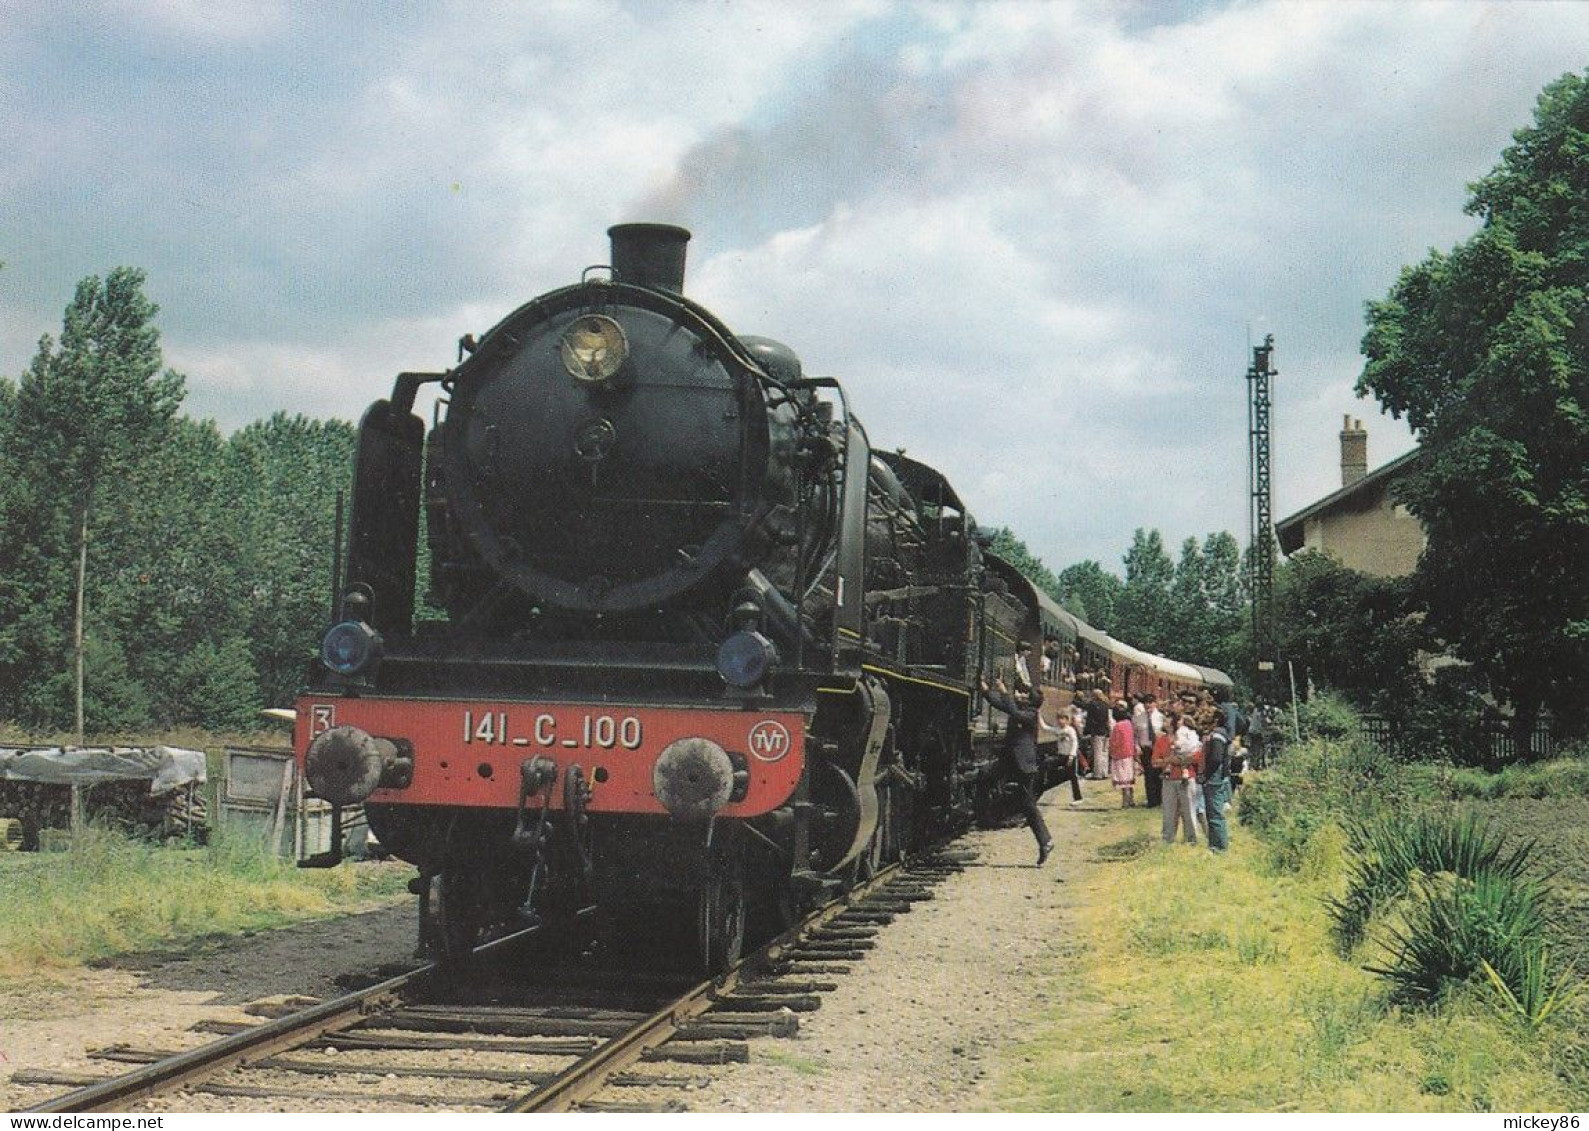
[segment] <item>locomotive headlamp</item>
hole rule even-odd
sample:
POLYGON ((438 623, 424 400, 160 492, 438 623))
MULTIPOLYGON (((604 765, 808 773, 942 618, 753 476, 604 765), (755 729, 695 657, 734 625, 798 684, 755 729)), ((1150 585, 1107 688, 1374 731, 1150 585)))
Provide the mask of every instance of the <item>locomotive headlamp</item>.
POLYGON ((716 662, 717 671, 727 684, 743 690, 751 688, 762 682, 778 658, 777 648, 770 639, 758 632, 743 629, 731 635, 719 646, 716 662))
POLYGON ((562 337, 560 348, 562 362, 569 373, 579 381, 594 384, 607 381, 617 373, 627 358, 629 347, 626 334, 618 321, 604 315, 587 314, 577 317, 562 337))
POLYGON ((381 653, 381 639, 378 633, 362 621, 346 620, 331 627, 323 638, 320 655, 322 661, 329 670, 341 676, 354 676, 365 670, 381 653))

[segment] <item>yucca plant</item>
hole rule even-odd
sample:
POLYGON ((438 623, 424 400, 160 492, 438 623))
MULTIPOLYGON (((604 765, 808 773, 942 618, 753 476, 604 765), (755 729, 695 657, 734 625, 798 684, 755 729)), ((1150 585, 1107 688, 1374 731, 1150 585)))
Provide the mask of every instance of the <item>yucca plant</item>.
POLYGON ((1569 966, 1552 978, 1549 973, 1548 951, 1542 946, 1528 949, 1521 957, 1515 989, 1488 961, 1482 961, 1482 967, 1497 998, 1504 1009, 1519 1018, 1530 1031, 1537 1029, 1551 1016, 1567 1005, 1580 991, 1582 987, 1575 970, 1569 966))
POLYGON ((1522 984, 1529 954, 1540 951, 1546 930, 1545 887, 1537 881, 1487 873, 1474 879, 1443 873, 1417 878, 1402 928, 1388 931, 1389 962, 1384 967, 1365 967, 1390 981, 1392 998, 1406 1003, 1430 1006, 1438 1004, 1454 987, 1480 976, 1488 964, 1514 993, 1522 984))
POLYGON ((1474 882, 1484 877, 1522 881, 1530 872, 1536 842, 1531 840, 1509 848, 1504 838, 1474 816, 1425 812, 1410 820, 1389 816, 1351 822, 1347 829, 1353 855, 1344 896, 1325 900, 1336 942, 1342 954, 1350 953, 1363 939, 1376 911, 1409 894, 1415 877, 1445 873, 1474 882))

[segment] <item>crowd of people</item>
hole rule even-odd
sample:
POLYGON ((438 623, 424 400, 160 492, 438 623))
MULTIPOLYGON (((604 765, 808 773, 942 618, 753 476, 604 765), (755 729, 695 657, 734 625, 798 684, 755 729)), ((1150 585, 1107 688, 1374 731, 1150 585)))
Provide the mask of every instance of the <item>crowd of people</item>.
POLYGON ((1138 779, 1142 780, 1144 805, 1162 809, 1162 838, 1167 845, 1179 834, 1187 844, 1197 844, 1201 835, 1216 853, 1229 847, 1228 813, 1249 747, 1262 743, 1262 730, 1249 738, 1249 716, 1227 697, 1220 703, 1209 690, 1184 691, 1162 706, 1151 691, 1111 700, 1106 680, 1089 677, 1054 726, 1042 718, 1043 692, 1026 682, 1018 670, 1013 694, 1001 680, 981 685, 990 705, 1010 717, 1005 749, 1015 765, 1023 812, 1037 842, 1039 866, 1051 855, 1053 841, 1037 805, 1039 790, 1038 735, 1043 732, 1055 736, 1063 777, 1070 787, 1072 807, 1083 803, 1082 778, 1108 782, 1119 793, 1122 807, 1136 807, 1138 779))

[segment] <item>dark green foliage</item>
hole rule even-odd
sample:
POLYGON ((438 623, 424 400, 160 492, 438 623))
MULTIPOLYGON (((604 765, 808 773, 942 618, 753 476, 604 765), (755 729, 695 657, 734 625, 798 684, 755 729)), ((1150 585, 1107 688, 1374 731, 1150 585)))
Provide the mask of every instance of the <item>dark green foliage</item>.
POLYGON ((254 655, 247 640, 238 635, 218 643, 202 642, 177 661, 167 680, 173 704, 179 712, 173 720, 190 723, 214 731, 246 731, 255 728, 260 697, 254 655))
MULTIPOLYGON (((1320 692, 1298 705, 1298 728, 1303 738, 1335 742, 1354 739, 1360 734, 1361 718, 1357 711, 1341 696, 1327 692, 1320 692)), ((1364 765, 1372 765, 1371 760, 1364 765)))
POLYGON ((1354 571, 1313 550, 1291 556, 1277 571, 1275 590, 1275 631, 1281 654, 1293 665, 1298 685, 1319 684, 1343 691, 1366 705, 1383 707, 1415 700, 1422 683, 1415 664, 1419 647, 1425 642, 1408 579, 1374 577, 1354 571))
POLYGON ((142 274, 121 268, 103 282, 85 279, 67 312, 60 346, 47 337, 19 387, 0 380, 0 543, 8 548, 0 564, 0 717, 41 733, 66 729, 73 724, 72 605, 84 514, 88 515, 83 711, 86 729, 103 735, 183 724, 238 730, 254 727, 261 707, 288 705, 304 677, 329 609, 335 496, 347 483, 355 430, 347 424, 278 415, 225 439, 214 424, 177 417, 183 379, 161 371, 154 305, 141 295, 142 274))
POLYGON ((1359 393, 1371 393, 1418 432, 1421 456, 1400 487, 1400 500, 1420 519, 1429 540, 1413 580, 1428 628, 1517 709, 1519 730, 1526 729, 1538 707, 1547 705, 1567 726, 1581 730, 1589 718, 1589 551, 1589 278, 1589 76, 1567 75, 1542 92, 1532 125, 1517 132, 1497 167, 1473 187, 1467 210, 1483 220, 1480 231, 1447 254, 1436 252, 1404 272, 1385 300, 1369 303, 1359 393))
POLYGON ((1165 632, 1173 650, 1169 654, 1238 675, 1245 671, 1247 646, 1243 633, 1246 621, 1246 611, 1240 576, 1240 552, 1235 537, 1227 532, 1211 533, 1201 543, 1189 536, 1183 543, 1169 591, 1169 602, 1165 612, 1165 632))
POLYGON ((1089 559, 1070 566, 1060 572, 1058 579, 1063 595, 1062 605, 1100 631, 1112 633, 1116 630, 1117 614, 1116 609, 1123 590, 1123 583, 1116 575, 1105 570, 1100 563, 1089 559))
POLYGON ((10 545, 27 538, 29 550, 20 575, 12 593, 0 597, 17 628, 0 636, 0 688, 13 693, 22 716, 52 713, 50 698, 26 694, 20 685, 61 669, 72 672, 71 695, 79 731, 86 720, 88 701, 75 672, 86 669, 95 611, 88 595, 98 562, 97 544, 103 499, 136 474, 165 440, 184 393, 184 378, 162 367, 158 331, 152 322, 159 308, 143 294, 144 273, 122 266, 105 277, 82 280, 64 314, 60 342, 44 336, 10 406, 6 445, 15 449, 8 471, 18 477, 0 527, 10 545), (62 563, 69 580, 61 586, 62 563))
POLYGON ((1159 531, 1138 529, 1124 558, 1126 579, 1124 583, 1091 560, 1067 567, 1059 577, 1067 608, 1117 639, 1144 650, 1213 667, 1239 678, 1247 669, 1250 646, 1245 635, 1247 598, 1241 578, 1240 553, 1236 538, 1227 532, 1210 533, 1201 543, 1190 537, 1183 544, 1179 564, 1171 562, 1159 531))
POLYGON ((1001 527, 994 534, 990 547, 992 552, 1015 567, 1019 573, 1057 602, 1063 598, 1063 592, 1059 580, 1041 559, 1032 554, 1023 541, 1006 527, 1001 527))
POLYGON ((281 413, 237 432, 228 443, 228 454, 243 484, 237 507, 242 555, 239 565, 241 589, 246 593, 244 630, 259 678, 261 706, 286 706, 302 686, 317 645, 320 627, 330 615, 336 496, 348 487, 356 431, 344 421, 319 421, 281 413))
POLYGON ((1519 798, 1546 799, 1589 798, 1589 756, 1582 745, 1567 752, 1567 757, 1542 765, 1514 764, 1494 773, 1465 767, 1449 769, 1444 775, 1442 783, 1445 793, 1454 799, 1478 799, 1519 798))
POLYGON ((1171 587, 1175 577, 1175 566, 1166 552, 1160 531, 1138 528, 1124 557, 1125 585, 1116 606, 1118 628, 1112 635, 1134 646, 1156 654, 1180 656, 1185 654, 1174 639, 1171 587))

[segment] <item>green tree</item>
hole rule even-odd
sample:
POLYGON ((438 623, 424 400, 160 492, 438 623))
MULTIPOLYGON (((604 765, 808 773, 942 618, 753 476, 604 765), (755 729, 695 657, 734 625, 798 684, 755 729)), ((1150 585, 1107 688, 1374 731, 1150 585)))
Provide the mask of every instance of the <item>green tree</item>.
POLYGON ((1189 655, 1195 662, 1218 668, 1243 683, 1251 666, 1250 645, 1247 632, 1248 608, 1241 572, 1239 543, 1231 533, 1223 531, 1206 535, 1201 548, 1203 606, 1200 618, 1197 651, 1189 655))
POLYGON ((334 520, 337 494, 348 489, 356 432, 346 421, 316 421, 299 415, 279 413, 236 432, 228 444, 228 457, 242 486, 231 509, 240 525, 240 585, 246 612, 244 626, 259 681, 260 706, 288 706, 302 685, 330 612, 335 539, 334 520))
POLYGON ((1167 655, 1174 642, 1171 637, 1171 587, 1175 577, 1175 566, 1166 552, 1160 532, 1136 528, 1131 546, 1123 557, 1126 573, 1124 586, 1116 606, 1117 628, 1110 633, 1120 640, 1147 651, 1167 655))
POLYGON ((1008 562, 1020 573, 1057 602, 1061 599, 1062 591, 1058 580, 1053 573, 1038 557, 1031 553, 1025 543, 1006 527, 1001 527, 995 532, 989 548, 994 554, 1008 562))
POLYGON ((1373 577, 1348 568, 1320 552, 1308 550, 1292 556, 1277 569, 1275 585, 1275 630, 1281 653, 1294 665, 1297 682, 1304 688, 1312 684, 1344 692, 1361 707, 1383 709, 1395 701, 1413 699, 1420 683, 1416 665, 1417 651, 1424 638, 1413 599, 1410 579, 1373 577))
POLYGON ((1097 561, 1088 559, 1067 567, 1059 574, 1058 581, 1064 597, 1062 603, 1071 612, 1103 632, 1112 632, 1116 619, 1116 608, 1124 587, 1119 577, 1103 568, 1097 561))
POLYGON ((240 728, 252 722, 260 705, 252 671, 240 675, 236 661, 239 648, 246 657, 249 608, 239 569, 245 543, 237 509, 246 484, 227 460, 227 445, 215 423, 177 418, 163 440, 101 505, 100 567, 90 587, 90 599, 98 611, 97 632, 117 638, 146 706, 144 723, 165 726, 187 722, 240 728), (221 690, 248 684, 246 696, 221 696, 221 690), (227 679, 213 677, 218 664, 231 668, 227 679))
POLYGON ((1514 706, 1519 727, 1527 727, 1542 704, 1581 730, 1589 711, 1589 463, 1589 77, 1569 74, 1543 90, 1531 126, 1519 130, 1494 171, 1472 186, 1467 211, 1483 220, 1480 230, 1446 255, 1437 251, 1403 272, 1385 300, 1368 303, 1359 393, 1370 393, 1417 432, 1422 455, 1403 483, 1399 498, 1421 521, 1429 541, 1413 577, 1431 629, 1514 706))
POLYGON ((1165 629, 1165 634, 1177 656, 1188 658, 1202 657, 1205 653, 1204 642, 1208 617, 1208 605, 1205 595, 1205 565, 1198 539, 1190 536, 1183 541, 1170 586, 1165 629))
MULTIPOLYGON (((183 377, 163 368, 158 333, 153 323, 158 307, 143 294, 144 273, 122 266, 104 278, 83 279, 65 313, 59 343, 45 336, 16 393, 11 439, 23 461, 19 472, 29 483, 17 492, 22 505, 38 511, 31 519, 13 512, 14 526, 30 527, 39 538, 31 564, 44 567, 33 583, 51 584, 64 554, 70 575, 70 630, 68 638, 74 730, 81 742, 84 726, 87 600, 91 535, 96 507, 108 485, 121 483, 161 441, 183 398, 183 377)), ((58 603, 51 598, 39 610, 52 614, 58 603)), ((45 647, 55 642, 59 631, 45 634, 45 647)), ((40 658, 59 665, 59 659, 46 655, 40 658)))

